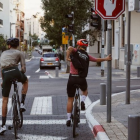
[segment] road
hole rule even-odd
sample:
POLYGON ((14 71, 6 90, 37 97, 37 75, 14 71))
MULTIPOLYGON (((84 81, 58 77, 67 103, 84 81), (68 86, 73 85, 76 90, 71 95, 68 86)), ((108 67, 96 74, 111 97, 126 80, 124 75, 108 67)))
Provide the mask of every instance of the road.
MULTIPOLYGON (((32 60, 26 63, 27 67, 27 70, 26 75, 28 76, 29 80, 29 88, 28 93, 26 99, 26 106, 27 110, 24 114, 24 124, 21 130, 19 130, 19 138, 22 140, 39 140, 37 139, 44 140, 73 140, 72 135, 72 127, 66 127, 65 122, 66 124, 66 110, 67 96, 66 91, 67 79, 59 78, 52 78, 50 74, 48 77, 48 73, 55 73, 55 70, 53 68, 45 69, 39 69, 39 62, 40 56, 37 52, 33 52, 33 56, 34 56, 32 60)), ((77 130, 78 136, 74 139, 79 140, 94 140, 94 138, 90 128, 85 117, 85 112, 81 112, 81 122, 77 130)), ((105 82, 107 81, 105 80, 95 79, 88 79, 87 81, 88 83, 89 97, 92 102, 93 102, 99 99, 100 85, 100 83, 105 82)), ((117 80, 112 82, 112 92, 115 93, 125 91, 125 80, 117 80)), ((8 130, 5 134, 4 136, 0 136, 0 140, 12 140, 14 139, 13 130, 8 130)), ((140 80, 131 80, 131 85, 135 85, 130 88, 133 89, 137 89, 138 87, 136 86, 139 81, 140 84, 140 80)), ((11 105, 9 101, 9 110, 7 120, 7 125, 11 125, 10 114, 11 105)), ((19 91, 21 91, 21 85, 19 82, 19 91)), ((0 102, 2 101, 2 97, 0 94, 0 102)), ((10 99, 12 94, 13 89, 11 90, 10 99)), ((0 117, 1 115, 1 105, 0 107, 0 117)))

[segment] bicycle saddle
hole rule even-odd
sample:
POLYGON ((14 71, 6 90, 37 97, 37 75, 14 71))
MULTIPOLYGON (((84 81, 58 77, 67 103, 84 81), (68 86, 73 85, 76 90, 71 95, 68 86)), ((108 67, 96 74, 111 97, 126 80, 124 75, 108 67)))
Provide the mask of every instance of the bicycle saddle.
POLYGON ((19 80, 15 78, 16 79, 12 79, 9 81, 14 82, 18 81, 19 80))
POLYGON ((80 85, 76 84, 74 86, 79 89, 80 87, 80 85))

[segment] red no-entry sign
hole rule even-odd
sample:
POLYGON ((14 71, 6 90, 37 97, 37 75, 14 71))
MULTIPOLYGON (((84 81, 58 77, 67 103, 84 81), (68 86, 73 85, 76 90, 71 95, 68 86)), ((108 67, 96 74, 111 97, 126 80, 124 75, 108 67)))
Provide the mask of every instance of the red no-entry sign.
POLYGON ((125 10, 125 0, 95 0, 95 10, 98 14, 99 15, 104 19, 117 19, 125 10))

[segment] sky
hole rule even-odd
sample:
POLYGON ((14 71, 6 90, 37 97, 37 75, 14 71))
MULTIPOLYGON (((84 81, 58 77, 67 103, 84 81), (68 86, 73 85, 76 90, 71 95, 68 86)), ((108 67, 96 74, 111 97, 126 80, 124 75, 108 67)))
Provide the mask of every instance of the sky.
POLYGON ((30 17, 38 12, 41 12, 39 13, 43 14, 43 10, 41 8, 41 0, 23 0, 25 1, 24 4, 25 14, 25 18, 30 18, 30 17))

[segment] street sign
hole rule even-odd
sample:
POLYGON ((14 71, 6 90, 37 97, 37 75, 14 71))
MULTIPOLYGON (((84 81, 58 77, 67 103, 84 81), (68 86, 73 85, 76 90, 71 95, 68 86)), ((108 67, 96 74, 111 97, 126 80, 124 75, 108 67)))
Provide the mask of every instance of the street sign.
POLYGON ((99 15, 104 19, 108 20, 111 19, 117 19, 125 10, 125 0, 95 0, 95 10, 98 14, 99 15))

